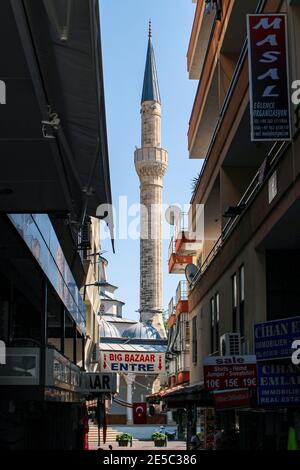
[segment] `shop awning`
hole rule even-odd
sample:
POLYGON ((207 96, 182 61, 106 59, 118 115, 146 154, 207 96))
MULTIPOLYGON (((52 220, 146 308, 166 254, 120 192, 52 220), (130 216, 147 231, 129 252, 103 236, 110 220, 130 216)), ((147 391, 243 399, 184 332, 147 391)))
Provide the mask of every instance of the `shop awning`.
POLYGON ((189 385, 185 386, 183 385, 177 386, 163 390, 155 394, 153 394, 147 397, 147 401, 150 403, 154 403, 159 401, 163 401, 169 408, 185 408, 189 404, 194 404, 200 407, 206 407, 213 406, 213 396, 209 392, 205 391, 202 384, 197 384, 195 385, 189 385))
POLYGON ((102 351, 113 351, 117 352, 148 353, 152 352, 157 353, 164 353, 166 350, 166 346, 160 345, 135 345, 124 343, 103 343, 101 342, 99 346, 101 352, 102 351))

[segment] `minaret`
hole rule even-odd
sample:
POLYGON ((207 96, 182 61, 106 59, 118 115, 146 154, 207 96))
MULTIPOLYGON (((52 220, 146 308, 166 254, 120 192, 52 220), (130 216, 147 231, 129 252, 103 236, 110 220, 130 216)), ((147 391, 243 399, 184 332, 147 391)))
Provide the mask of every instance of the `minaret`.
POLYGON ((162 338, 166 337, 163 319, 162 278, 162 204, 163 178, 168 165, 168 153, 161 148, 161 103, 154 51, 152 43, 151 21, 149 27, 149 37, 141 106, 142 135, 141 148, 135 151, 135 165, 140 181, 141 225, 140 258, 140 320, 144 323, 151 323, 159 332, 162 338))

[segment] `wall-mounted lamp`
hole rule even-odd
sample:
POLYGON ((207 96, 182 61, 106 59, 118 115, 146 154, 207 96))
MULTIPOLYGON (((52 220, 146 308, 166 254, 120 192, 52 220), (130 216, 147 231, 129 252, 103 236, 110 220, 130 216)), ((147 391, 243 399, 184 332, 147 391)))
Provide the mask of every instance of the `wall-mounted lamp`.
POLYGON ((104 281, 101 281, 90 284, 87 284, 84 286, 83 299, 85 302, 86 293, 86 289, 89 287, 106 287, 110 284, 108 282, 104 281))

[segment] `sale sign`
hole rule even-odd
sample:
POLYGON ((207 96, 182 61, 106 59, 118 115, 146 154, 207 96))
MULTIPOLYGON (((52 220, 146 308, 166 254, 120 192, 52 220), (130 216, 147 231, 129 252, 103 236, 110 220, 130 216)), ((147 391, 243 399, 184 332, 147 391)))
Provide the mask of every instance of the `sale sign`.
POLYGON ((248 389, 243 390, 237 390, 220 392, 214 394, 215 406, 216 410, 234 409, 246 407, 249 407, 250 405, 251 396, 248 389))
POLYGON ((251 133, 251 141, 286 141, 291 139, 291 126, 290 107, 288 61, 287 32, 287 22, 286 15, 282 14, 253 14, 247 16, 249 60, 250 93, 251 133))
POLYGON ((102 351, 100 357, 100 366, 102 372, 132 372, 138 374, 160 374, 165 372, 165 354, 163 353, 152 352, 146 353, 128 352, 102 351))
POLYGON ((204 386, 206 390, 215 391, 257 388, 257 373, 256 356, 229 356, 227 357, 208 357, 204 359, 204 386))

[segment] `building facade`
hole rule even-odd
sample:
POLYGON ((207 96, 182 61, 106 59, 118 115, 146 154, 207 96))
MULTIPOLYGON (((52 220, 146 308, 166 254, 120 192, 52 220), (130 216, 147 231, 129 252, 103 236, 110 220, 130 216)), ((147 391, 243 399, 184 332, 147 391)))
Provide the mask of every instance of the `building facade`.
MULTIPOLYGON (((169 266, 171 273, 183 272, 188 263, 194 264, 193 279, 190 284, 188 297, 191 347, 190 386, 205 390, 203 363, 205 358, 233 354, 244 356, 257 355, 258 380, 256 389, 252 392, 248 404, 217 407, 206 395, 194 402, 195 409, 216 414, 215 429, 239 428, 239 446, 244 449, 287 449, 290 428, 299 429, 299 387, 290 385, 299 381, 299 371, 292 363, 290 357, 283 359, 275 355, 265 362, 260 358, 254 327, 259 324, 263 340, 270 340, 273 322, 283 320, 285 325, 298 323, 300 313, 300 303, 298 286, 299 256, 298 223, 299 193, 299 105, 291 103, 292 141, 273 140, 256 142, 251 140, 249 67, 246 18, 248 14, 285 14, 287 18, 287 32, 289 55, 290 93, 294 82, 299 77, 300 69, 298 42, 300 35, 300 4, 295 1, 257 0, 233 1, 197 1, 188 53, 188 70, 190 78, 199 82, 189 124, 188 139, 190 158, 199 160, 199 173, 192 197, 191 219, 195 222, 196 207, 200 204, 204 205, 204 242, 194 250, 182 252, 183 241, 175 238, 170 247, 169 266), (272 384, 265 393, 273 396, 273 400, 261 398, 266 382, 272 384), (238 338, 238 344, 234 352, 230 347, 231 338, 238 338), (278 383, 291 386, 287 393, 278 383), (269 370, 268 374, 263 376, 262 370, 269 370)), ((185 396, 191 395, 187 388, 185 396)))
POLYGON ((2 59, 1 76, 6 84, 7 97, 6 104, 0 108, 0 147, 4 162, 1 168, 0 185, 0 252, 0 338, 5 346, 5 360, 0 365, 0 449, 20 450, 27 449, 83 449, 86 430, 86 414, 84 380, 86 371, 97 371, 98 363, 95 353, 99 332, 97 313, 99 308, 98 261, 100 249, 99 228, 100 220, 96 219, 97 208, 103 204, 111 204, 111 194, 107 142, 98 1, 69 3, 58 8, 57 3, 51 0, 35 3, 5 1, 1 4, 0 50, 2 59))

